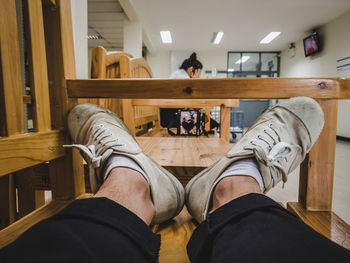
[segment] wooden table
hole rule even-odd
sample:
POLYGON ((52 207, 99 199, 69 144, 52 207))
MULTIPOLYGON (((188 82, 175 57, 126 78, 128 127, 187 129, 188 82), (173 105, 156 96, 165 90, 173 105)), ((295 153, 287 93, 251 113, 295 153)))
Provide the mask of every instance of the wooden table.
POLYGON ((211 165, 221 158, 232 147, 229 143, 219 138, 193 137, 135 137, 143 149, 152 159, 172 173, 179 179, 181 183, 185 186, 191 178, 205 168, 211 165))

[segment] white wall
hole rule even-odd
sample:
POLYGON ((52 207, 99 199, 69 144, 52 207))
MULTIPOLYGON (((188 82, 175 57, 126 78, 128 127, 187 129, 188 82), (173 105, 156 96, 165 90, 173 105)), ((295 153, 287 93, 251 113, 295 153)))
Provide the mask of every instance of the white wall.
MULTIPOLYGON (((197 52, 198 60, 202 62, 203 66, 203 69, 201 77, 204 78, 212 78, 212 74, 205 74, 206 69, 207 70, 211 70, 215 67, 217 71, 222 70, 227 70, 227 61, 228 51, 226 50, 220 50, 216 51, 199 51, 197 52)), ((226 78, 228 74, 224 73, 226 74, 217 74, 216 78, 226 78)))
MULTIPOLYGON (((281 57, 281 77, 350 77, 350 69, 339 72, 336 69, 336 60, 350 56, 350 11, 349 11, 321 28, 320 35, 323 36, 324 44, 323 51, 316 55, 305 58, 302 39, 296 42, 296 54, 294 58, 289 58, 287 50, 283 50, 281 57)), ((337 135, 350 137, 350 120, 349 116, 350 110, 350 100, 339 100, 337 135)))
POLYGON ((169 51, 163 50, 165 51, 160 51, 156 52, 148 53, 146 59, 153 73, 153 77, 156 78, 169 78, 170 74, 171 74, 170 67, 170 51, 169 51))
POLYGON ((76 68, 76 78, 88 78, 88 38, 87 40, 88 32, 88 19, 87 17, 88 13, 87 4, 87 0, 71 0, 72 22, 73 30, 74 48, 76 68))
POLYGON ((130 21, 127 17, 124 19, 123 38, 123 42, 124 52, 125 52, 132 54, 135 58, 141 58, 142 56, 142 24, 138 21, 130 21))

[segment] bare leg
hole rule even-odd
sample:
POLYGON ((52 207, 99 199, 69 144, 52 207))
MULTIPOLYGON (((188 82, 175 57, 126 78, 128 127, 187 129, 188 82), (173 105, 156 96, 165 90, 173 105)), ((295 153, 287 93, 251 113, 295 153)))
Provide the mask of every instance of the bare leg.
POLYGON ((118 167, 113 169, 107 179, 100 188, 94 197, 105 197, 112 200, 125 207, 131 211, 139 217, 149 226, 155 214, 155 209, 151 199, 150 190, 149 185, 143 176, 138 172, 132 169, 122 167, 118 167))
POLYGON ((218 208, 234 199, 247 194, 252 193, 256 193, 263 194, 257 182, 254 178, 247 176, 230 176, 222 179, 216 186, 213 192, 212 197, 212 208, 209 213, 213 212, 218 208))

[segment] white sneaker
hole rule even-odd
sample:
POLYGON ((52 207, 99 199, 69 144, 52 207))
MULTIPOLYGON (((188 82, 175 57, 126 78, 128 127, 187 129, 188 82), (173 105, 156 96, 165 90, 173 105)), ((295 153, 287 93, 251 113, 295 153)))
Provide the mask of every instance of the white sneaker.
POLYGON ((236 160, 247 158, 256 158, 266 191, 272 188, 280 181, 286 182, 288 174, 292 172, 302 162, 321 132, 324 124, 324 115, 321 107, 315 100, 305 97, 298 97, 282 101, 264 112, 247 131, 244 135, 223 158, 194 177, 186 186, 186 204, 189 211, 194 218, 200 222, 206 219, 210 204, 211 194, 215 186, 215 182, 225 169, 236 160))
POLYGON ((155 216, 151 224, 159 223, 174 217, 182 210, 184 203, 184 189, 180 182, 170 173, 147 156, 135 140, 126 126, 114 113, 104 108, 91 104, 86 103, 75 106, 68 115, 68 128, 74 143, 72 146, 78 148, 89 166, 90 174, 90 183, 94 194, 106 179, 103 173, 104 166, 109 156, 114 153, 126 156, 133 159, 142 168, 149 180, 152 200, 155 208, 155 216))

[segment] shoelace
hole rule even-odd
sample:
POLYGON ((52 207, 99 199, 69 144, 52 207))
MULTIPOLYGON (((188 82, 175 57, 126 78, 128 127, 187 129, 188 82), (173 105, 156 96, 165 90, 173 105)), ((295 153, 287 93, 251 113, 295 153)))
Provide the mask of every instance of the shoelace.
POLYGON ((253 150, 259 160, 263 162, 267 166, 270 168, 273 181, 277 182, 278 178, 282 176, 283 184, 283 188, 285 183, 287 180, 287 175, 283 164, 285 161, 287 164, 295 151, 301 151, 300 146, 296 145, 292 145, 286 142, 282 142, 280 137, 278 133, 271 123, 266 130, 265 128, 263 136, 261 134, 257 136, 257 140, 250 141, 251 147, 245 147, 245 149, 253 150))
MULTIPOLYGON (((91 136, 93 140, 90 145, 73 144, 71 145, 63 145, 63 147, 67 147, 76 148, 80 150, 88 163, 90 180, 96 180, 95 175, 95 169, 101 166, 102 161, 106 160, 113 152, 113 147, 118 146, 125 146, 125 144, 120 143, 118 139, 114 137, 108 128, 105 128, 103 124, 99 124, 92 127, 91 136)), ((91 186, 96 183, 91 182, 91 186)))

